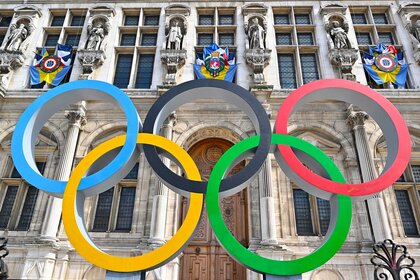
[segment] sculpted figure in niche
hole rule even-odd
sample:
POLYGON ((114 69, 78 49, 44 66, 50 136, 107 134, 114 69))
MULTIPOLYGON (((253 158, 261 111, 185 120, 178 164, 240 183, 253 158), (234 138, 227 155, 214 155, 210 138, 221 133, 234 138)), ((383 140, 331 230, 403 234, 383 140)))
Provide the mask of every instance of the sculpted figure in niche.
POLYGON ((415 39, 416 39, 418 44, 420 44, 420 19, 417 19, 415 23, 411 29, 411 33, 415 39))
POLYGON ((88 32, 89 36, 86 49, 89 50, 99 50, 102 42, 105 36, 103 25, 101 23, 97 23, 95 26, 95 27, 88 29, 88 32))
POLYGON ((334 47, 338 49, 349 48, 351 48, 347 35, 346 31, 341 27, 339 22, 337 21, 333 21, 332 23, 332 27, 330 31, 330 34, 334 44, 334 47))
POLYGON ((252 24, 249 28, 248 32, 249 46, 250 49, 264 49, 265 31, 263 27, 259 24, 258 19, 256 17, 252 19, 252 24))
POLYGON ((176 20, 173 20, 168 34, 167 37, 167 49, 181 50, 181 43, 183 35, 182 36, 181 28, 179 25, 179 21, 175 19, 176 20))
POLYGON ((21 23, 17 28, 16 25, 12 25, 10 34, 9 35, 6 42, 5 49, 9 51, 19 51, 21 47, 22 42, 26 39, 28 35, 28 31, 25 26, 25 24, 21 23))

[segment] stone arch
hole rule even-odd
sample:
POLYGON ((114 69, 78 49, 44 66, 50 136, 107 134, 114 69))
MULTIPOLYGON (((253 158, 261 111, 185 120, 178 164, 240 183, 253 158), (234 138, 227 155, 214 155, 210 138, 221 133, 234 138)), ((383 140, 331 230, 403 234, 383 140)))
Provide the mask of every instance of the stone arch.
POLYGON ((333 280, 344 280, 344 278, 339 271, 334 270, 330 269, 321 269, 323 270, 318 270, 312 273, 311 280, 326 280, 324 279, 333 280))
POLYGON ((105 270, 101 268, 97 267, 93 265, 90 265, 85 271, 82 276, 82 280, 89 280, 104 279, 105 277, 105 270))
POLYGON ((249 135, 241 130, 239 127, 229 122, 222 122, 210 126, 203 123, 197 125, 185 131, 176 141, 179 144, 187 150, 193 145, 199 141, 210 137, 215 138, 222 138, 227 140, 233 143, 240 141, 242 139, 249 137, 249 135))
POLYGON ((351 143, 343 134, 332 127, 326 124, 322 123, 316 123, 309 126, 299 125, 295 123, 291 123, 288 128, 289 134, 295 135, 302 131, 302 132, 307 131, 312 131, 317 134, 324 135, 324 138, 332 140, 329 141, 339 144, 343 150, 345 159, 348 158, 356 158, 356 153, 355 149, 351 143))
POLYGON ((126 121, 118 121, 120 122, 108 123, 106 124, 101 126, 90 133, 87 137, 82 140, 79 146, 80 154, 81 155, 83 156, 87 154, 94 144, 96 140, 100 138, 105 134, 110 132, 113 131, 124 129, 124 133, 125 132, 126 126, 126 121))

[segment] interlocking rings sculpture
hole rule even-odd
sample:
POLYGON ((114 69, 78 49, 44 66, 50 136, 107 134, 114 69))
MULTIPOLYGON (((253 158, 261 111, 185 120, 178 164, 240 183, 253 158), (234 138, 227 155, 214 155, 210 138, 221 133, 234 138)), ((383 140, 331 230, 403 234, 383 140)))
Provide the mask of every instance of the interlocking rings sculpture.
POLYGON ((351 199, 365 199, 389 186, 399 178, 408 163, 410 155, 410 140, 407 126, 399 112, 387 99, 368 87, 350 81, 333 79, 316 81, 305 85, 290 94, 279 109, 275 126, 275 133, 271 133, 269 118, 259 101, 246 90, 234 84, 216 80, 198 80, 185 83, 173 88, 157 99, 147 114, 143 127, 134 105, 126 94, 112 85, 98 81, 75 81, 52 89, 33 102, 23 113, 16 126, 12 141, 12 157, 18 172, 32 185, 54 196, 63 198, 63 222, 68 238, 77 251, 90 262, 104 269, 120 272, 145 271, 159 267, 173 259, 186 246, 198 223, 202 212, 205 194, 209 220, 220 243, 233 258, 254 271, 274 275, 296 275, 315 269, 331 259, 345 241, 350 228, 352 213, 351 199), (320 247, 307 256, 293 260, 280 261, 265 258, 249 251, 239 243, 229 231, 220 212, 219 197, 233 194, 245 188, 258 173, 269 153, 273 153, 283 171, 296 184, 315 196, 330 200, 331 218, 328 231, 320 247), (132 168, 142 152, 158 177, 172 190, 191 199, 186 218, 176 234, 161 247, 142 256, 122 257, 109 255, 96 246, 90 238, 83 220, 84 198, 106 191, 123 178, 132 168), (388 159, 383 173, 375 180, 359 184, 349 184, 331 159, 310 143, 287 134, 288 120, 291 114, 307 103, 324 99, 345 101, 353 104, 370 114, 383 130, 388 147, 388 159), (126 135, 110 139, 89 152, 74 169, 68 182, 52 180, 42 176, 37 169, 34 158, 35 141, 44 123, 58 110, 79 100, 105 100, 117 104, 124 110, 127 121, 126 135), (238 142, 222 155, 211 173, 208 183, 202 181, 197 167, 188 153, 175 143, 157 134, 168 115, 182 104, 204 98, 219 99, 234 104, 245 112, 254 126, 257 135, 238 142), (178 164, 184 171, 186 178, 173 173, 160 159, 160 155, 165 155, 178 164), (234 165, 244 159, 245 155, 252 155, 252 159, 240 172, 230 177, 224 178, 234 165))

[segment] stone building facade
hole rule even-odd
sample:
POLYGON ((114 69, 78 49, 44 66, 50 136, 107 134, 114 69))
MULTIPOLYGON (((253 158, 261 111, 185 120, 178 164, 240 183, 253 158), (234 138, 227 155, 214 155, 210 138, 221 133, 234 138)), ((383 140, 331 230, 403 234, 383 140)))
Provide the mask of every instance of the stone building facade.
MULTIPOLYGON (((399 181, 379 195, 365 201, 353 203, 354 212, 350 233, 342 249, 327 263, 318 269, 304 274, 302 279, 373 279, 373 267, 370 263, 373 243, 389 238, 406 246, 417 263, 416 269, 420 271, 420 172, 420 4, 415 1, 299 1, 154 1, 47 1, 37 0, 21 1, 9 0, 0 4, 0 235, 8 237, 10 254, 6 259, 11 279, 104 279, 106 271, 90 264, 77 253, 68 241, 61 220, 61 201, 33 188, 20 178, 13 165, 10 144, 13 131, 19 116, 28 105, 49 89, 48 85, 30 86, 29 68, 36 53, 44 46, 52 53, 57 42, 73 45, 73 66, 66 80, 95 79, 113 83, 127 93, 135 104, 142 120, 156 99, 173 86, 194 79, 193 65, 197 53, 212 42, 228 47, 236 56, 238 67, 234 83, 251 91, 263 105, 273 125, 280 105, 293 89, 313 80, 331 78, 344 78, 374 87, 400 110, 410 130, 412 149, 411 163, 399 181), (362 65, 361 52, 379 42, 391 44, 404 53, 409 66, 408 81, 404 87, 396 88, 391 83, 378 87, 367 77, 362 65)), ((273 158, 269 157, 257 178, 241 193, 223 200, 224 217, 232 233, 251 250, 268 257, 287 260, 305 256, 321 244, 329 222, 329 204, 305 193, 287 179, 273 158)), ((85 204, 86 224, 94 241, 107 252, 127 256, 147 252, 171 238, 182 222, 189 201, 166 188, 154 174, 142 154, 135 169, 120 183, 101 195, 89 198, 85 204)), ((364 113, 343 102, 326 101, 312 104, 295 113, 290 123, 289 132, 318 146, 332 158, 349 182, 355 183, 370 180, 380 174, 386 161, 386 142, 377 124, 364 113)), ((44 126, 37 140, 35 156, 40 171, 49 178, 67 180, 72 169, 92 148, 114 136, 124 134, 126 124, 123 113, 106 102, 87 101, 56 113, 44 126)), ((200 100, 180 106, 163 125, 161 134, 175 142, 192 154, 205 178, 218 156, 233 144, 256 133, 247 116, 232 104, 215 101, 200 100)), ((215 239, 207 219, 203 217, 192 242, 181 255, 163 267, 147 273, 147 279, 262 279, 260 275, 243 268, 226 255, 215 239)), ((179 172, 177 166, 167 162, 175 172, 179 172)))

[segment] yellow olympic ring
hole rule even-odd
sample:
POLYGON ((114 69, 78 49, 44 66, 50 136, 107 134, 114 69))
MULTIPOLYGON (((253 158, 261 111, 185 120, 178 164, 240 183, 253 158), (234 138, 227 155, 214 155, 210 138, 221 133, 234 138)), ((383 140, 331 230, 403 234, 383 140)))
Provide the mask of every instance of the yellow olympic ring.
MULTIPOLYGON (((200 219, 203 206, 203 194, 195 193, 190 193, 190 205, 185 219, 182 225, 178 231, 169 241, 159 248, 144 255, 131 257, 122 257, 110 255, 99 249, 90 239, 86 232, 83 233, 80 229, 79 223, 84 224, 81 218, 78 222, 76 210, 76 196, 84 195, 77 191, 80 181, 92 164, 103 155, 111 150, 124 145, 125 141, 125 136, 118 136, 103 143, 94 149, 84 158, 81 161, 74 170, 67 184, 63 197, 63 223, 69 240, 80 255, 93 264, 102 268, 113 271, 126 272, 130 272, 142 270, 149 270, 160 266, 168 262, 180 252, 193 234, 196 227, 200 219)), ((143 133, 139 133, 137 139, 137 144, 146 144, 155 146, 164 149, 172 154, 179 162, 185 171, 188 178, 192 180, 201 181, 199 170, 192 159, 185 150, 173 142, 161 136, 143 133)), ((82 200, 84 203, 84 196, 82 200)))

